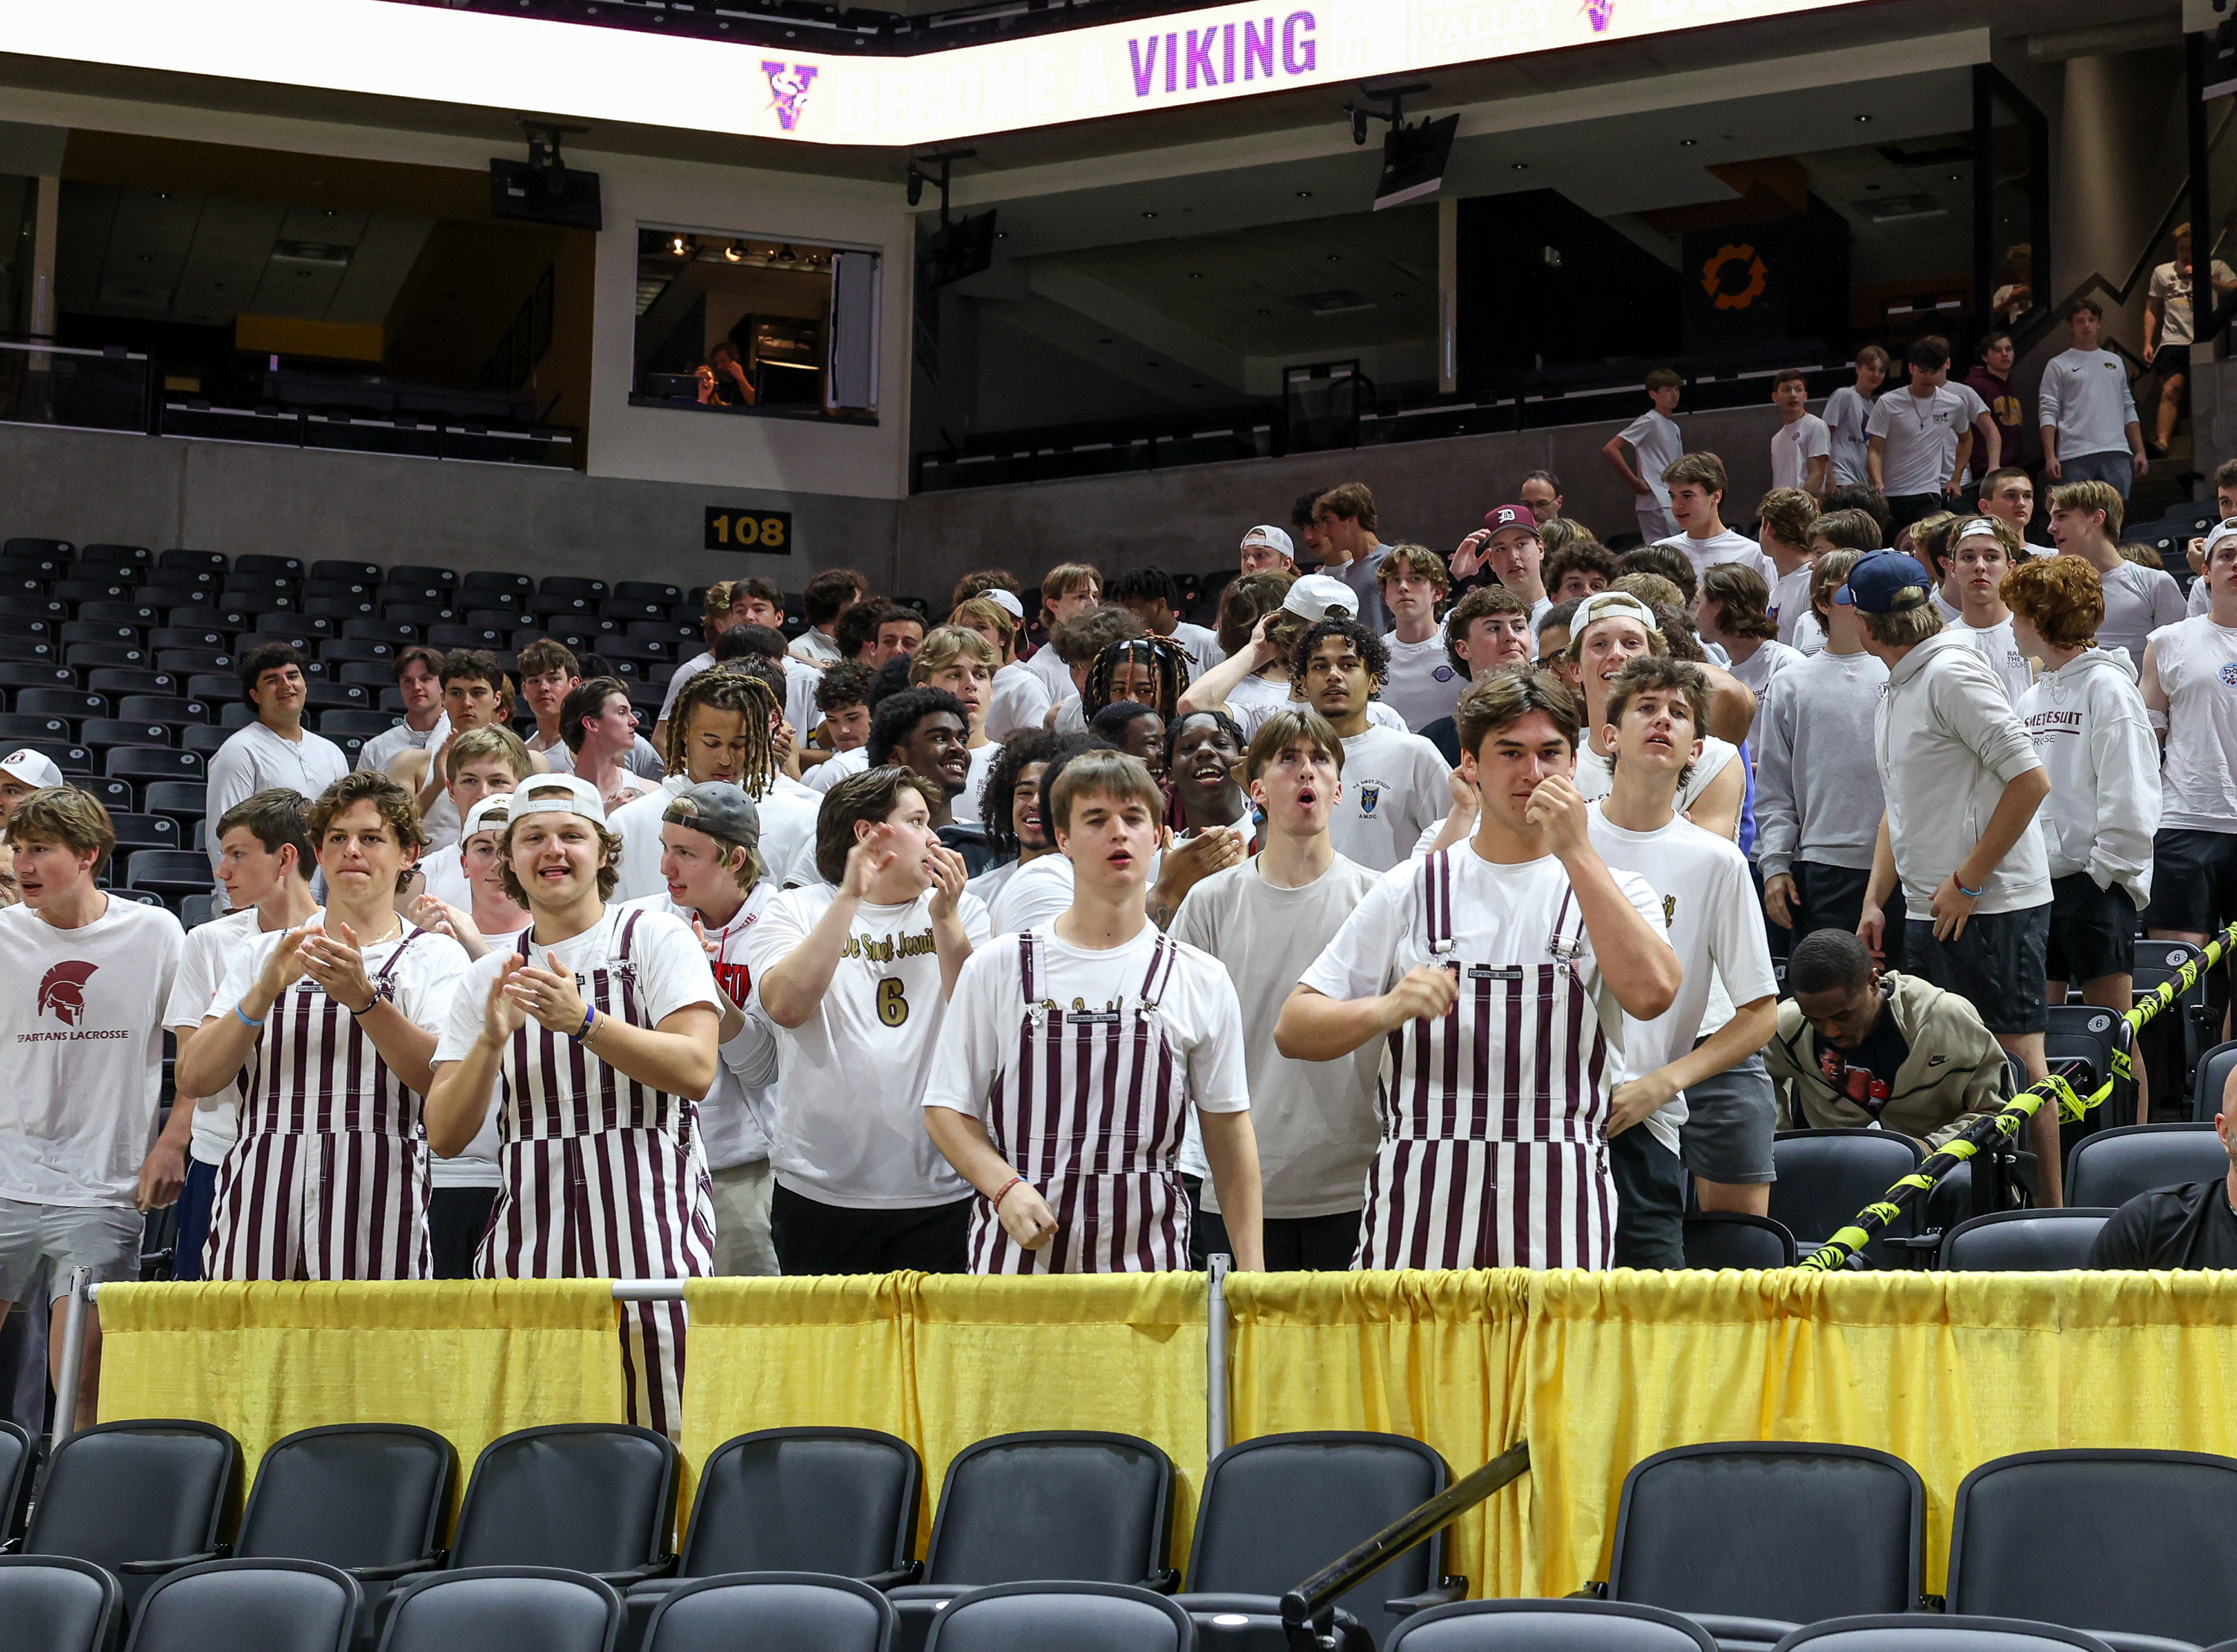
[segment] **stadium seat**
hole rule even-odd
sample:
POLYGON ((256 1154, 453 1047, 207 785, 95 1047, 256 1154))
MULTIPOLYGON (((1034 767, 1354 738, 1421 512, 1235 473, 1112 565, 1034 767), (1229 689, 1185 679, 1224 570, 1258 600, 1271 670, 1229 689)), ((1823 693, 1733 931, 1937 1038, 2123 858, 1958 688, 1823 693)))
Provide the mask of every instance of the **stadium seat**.
POLYGON ((143 606, 131 600, 129 595, 125 600, 81 602, 75 615, 78 620, 129 626, 143 630, 161 623, 161 611, 153 605, 143 606))
POLYGON ((321 560, 312 563, 307 571, 307 579, 327 581, 341 581, 370 584, 378 583, 381 571, 377 564, 339 560, 321 560))
POLYGON ((1794 1236, 1781 1224, 1766 1218, 1735 1212, 1688 1212, 1682 1220, 1686 1267, 1700 1270, 1789 1268, 1796 1264, 1798 1250, 1794 1236))
MULTIPOLYGON (((518 627, 525 616, 518 609, 499 607, 467 608, 459 615, 459 622, 466 627, 479 629, 510 632, 518 627)), ((477 597, 488 596, 492 593, 474 593, 477 597)))
POLYGON ((179 747, 185 751, 198 754, 206 760, 214 756, 233 733, 237 732, 238 724, 221 724, 217 726, 205 725, 188 725, 180 731, 179 747))
POLYGON ((106 717, 110 707, 105 696, 59 688, 23 688, 16 697, 14 708, 17 712, 77 719, 106 717))
POLYGON ((210 890, 214 880, 209 859, 201 852, 175 849, 142 849, 124 858, 126 886, 173 897, 210 890))
POLYGON ((5 621, 0 621, 0 662, 56 664, 59 662, 58 650, 54 643, 43 638, 18 636, 4 633, 5 621))
POLYGON ((198 649, 228 654, 232 652, 230 637, 219 630, 189 625, 158 628, 149 632, 148 645, 155 649, 198 649))
POLYGON ((168 815, 148 813, 111 813, 118 849, 155 848, 179 850, 185 846, 180 821, 168 815))
POLYGON ((2219 1180, 2228 1172, 2229 1160, 2210 1124, 2173 1123, 2124 1127, 2096 1132, 2076 1143, 2068 1158, 2064 1184, 2065 1199, 2075 1207, 2115 1208, 2138 1194, 2155 1188, 2219 1180))
POLYGON ((419 640, 418 627, 377 618, 360 618, 343 622, 340 635, 346 640, 386 642, 393 648, 399 644, 407 645, 419 640))
POLYGON ((1800 1630, 1780 1643, 1779 1652, 2114 1652, 2106 1642, 2090 1635, 2030 1620, 1973 1616, 1908 1615, 1869 1616, 1829 1621, 1800 1630))
POLYGON ((181 683, 175 675, 154 669, 131 667, 98 667, 88 671, 85 685, 89 691, 111 695, 140 694, 176 694, 181 683))
POLYGON ((341 622, 327 618, 306 615, 297 610, 270 610, 255 613, 253 622, 258 633, 289 642, 300 648, 308 650, 317 641, 337 635, 341 622))
POLYGON ((16 1644, 43 1652, 112 1652, 122 1603, 122 1591, 115 1578, 100 1566, 63 1556, 0 1554, 0 1617, 16 1644))
POLYGON ((538 587, 539 596, 578 598, 600 599, 610 594, 608 583, 601 580, 575 576, 550 576, 539 580, 538 587))
MULTIPOLYGON (((11 1421, 0 1417, 0 1543, 12 1542, 19 1530, 30 1493, 33 1455, 30 1438, 23 1429, 11 1421)), ((0 1613, 0 1621, 5 1621, 3 1613, 0 1613)))
POLYGON ((7 611, 7 605, 0 605, 0 635, 22 637, 36 637, 55 642, 57 622, 51 618, 13 614, 7 611))
POLYGON ((357 1623, 360 1598, 359 1585, 346 1574, 326 1563, 296 1559, 223 1559, 187 1567, 163 1576, 147 1593, 135 1612, 129 1652, 203 1652, 221 1645, 229 1652, 347 1652, 357 1623))
POLYGON ((367 597, 313 596, 306 599, 301 611, 307 619, 323 619, 339 622, 375 616, 375 604, 367 597))
POLYGON ((148 813, 166 814, 180 819, 196 819, 204 816, 206 803, 206 787, 200 781, 159 780, 148 783, 146 791, 146 807, 148 813))
POLYGON ((307 705, 313 709, 342 709, 371 710, 373 703, 373 696, 363 688, 337 681, 313 679, 307 683, 307 705))
MULTIPOLYGON (((2176 998, 2169 1012, 2154 1018, 2139 1036, 2138 1043, 2147 1058, 2155 1094, 2173 1096, 2186 1089, 2202 1049, 2215 1037, 2220 1016, 2207 1005, 2205 971, 2199 979, 2176 998), (2167 1071, 2170 1063, 2179 1063, 2177 1071, 2167 1071)), ((2132 977, 2135 994, 2139 1000, 2159 986, 2174 982, 2184 964, 2201 958, 2201 949, 2185 942, 2152 939, 2138 941, 2132 977)))
POLYGON ((0 543, 0 556, 13 558, 21 556, 52 558, 61 562, 68 562, 76 552, 72 542, 27 536, 15 536, 0 543))
POLYGON ((1674 1613, 1638 1604, 1563 1598, 1468 1601, 1436 1608, 1409 1618, 1385 1646, 1384 1652, 1717 1652, 1716 1642, 1699 1625, 1674 1613))
POLYGON ((1027 1652, 1027 1649, 1066 1648, 1083 1652, 1191 1652, 1195 1637, 1190 1617, 1171 1599, 1134 1585, 1066 1581, 1013 1583, 974 1589, 949 1600, 932 1622, 929 1646, 943 1652, 1027 1652))
POLYGON ((90 774, 93 770, 93 758, 89 749, 71 740, 28 739, 13 741, 11 746, 39 751, 56 763, 67 774, 90 774))
POLYGON ((1036 1577, 1120 1583, 1171 1581, 1165 1564, 1171 1521, 1173 1467, 1164 1451, 1146 1440, 1118 1433, 1051 1431, 1013 1433, 976 1442, 955 1456, 947 1471, 925 1559, 925 1582, 889 1591, 902 1616, 896 1644, 901 1652, 918 1652, 933 1612, 962 1589, 1036 1577))
POLYGON ((187 895, 180 902, 178 914, 184 928, 189 931, 211 918, 214 897, 208 892, 187 895))
POLYGON ((155 891, 102 885, 109 895, 144 905, 154 907, 162 907, 168 905, 162 896, 155 891))
POLYGON ((387 569, 382 576, 382 583, 388 586, 429 586, 454 590, 459 585, 459 576, 454 570, 431 565, 396 564, 387 569))
POLYGON ((652 1615, 648 1636, 636 1642, 624 1631, 624 1645, 642 1644, 648 1652, 731 1652, 742 1647, 812 1648, 817 1652, 886 1652, 894 1629, 894 1609, 874 1588, 847 1577, 808 1572, 760 1571, 749 1576, 714 1576, 682 1584, 661 1602, 652 1615))
POLYGON ((218 727, 228 732, 234 731, 256 720, 255 708, 244 700, 229 702, 221 707, 218 727))
POLYGON ((457 1455, 446 1438, 426 1429, 403 1424, 338 1424, 300 1431, 274 1442, 261 1460, 234 1547, 237 1556, 316 1560, 348 1572, 374 1601, 397 1579, 441 1565, 440 1528, 457 1478, 457 1455))
POLYGON ((2205 1052, 2197 1064, 2190 1093, 2189 1117, 2193 1122, 2210 1124, 2220 1109, 2230 1074, 2237 1069, 2237 1040, 2214 1045, 2205 1052))
POLYGON ((160 721, 182 727, 207 724, 210 710, 205 702, 175 693, 152 692, 123 694, 116 702, 118 716, 152 721, 160 721))
POLYGON ((72 773, 69 783, 95 797, 113 813, 137 813, 137 787, 129 780, 93 776, 89 773, 72 773))
POLYGON ((482 628, 464 624, 439 622, 429 624, 426 630, 426 640, 429 646, 443 650, 459 648, 497 651, 505 648, 509 642, 509 631, 503 628, 482 628))
POLYGON ((392 1606, 379 1652, 612 1652, 621 1616, 620 1597, 610 1585, 591 1576, 548 1567, 523 1565, 484 1567, 417 1576, 388 1598, 392 1606))
POLYGON ((241 1453, 228 1432, 198 1420, 151 1419, 100 1423, 80 1429, 53 1447, 23 1541, 23 1553, 88 1560, 120 1575, 127 1609, 133 1609, 155 1575, 217 1557, 220 1524, 240 1474, 241 1453))
POLYGON ((97 751, 121 747, 168 747, 172 745, 172 732, 167 724, 145 722, 123 718, 89 717, 82 723, 77 734, 82 743, 97 751))
POLYGON ((70 576, 55 581, 50 584, 49 595, 54 599, 74 605, 128 599, 136 582, 74 574, 70 576))
MULTIPOLYGON (((1889 1131, 1831 1129, 1781 1132, 1774 1138, 1773 1155, 1778 1179, 1771 1185, 1771 1216, 1790 1230, 1799 1250, 1814 1250, 1901 1177, 1914 1171, 1924 1155, 1910 1138, 1889 1131)), ((1864 1254, 1872 1267, 1890 1266, 1891 1255, 1876 1237, 1864 1254)), ((1910 1206, 1889 1232, 1897 1237, 1914 1234, 1917 1220, 1910 1206)))
POLYGON ((683 591, 678 586, 657 582, 622 581, 614 583, 610 595, 617 599, 641 602, 654 602, 668 608, 682 600, 683 591))
POLYGON ((2224 1563, 2222 1537, 2237 1514, 2237 1459, 2194 1452, 2121 1449, 2082 1449, 2019 1453, 1985 1463, 1966 1476, 1957 1491, 1952 1517, 1946 1599, 1952 1614, 2027 1616, 2093 1633, 2157 1636, 2204 1645, 2237 1624, 2237 1572, 2224 1563))
POLYGON ((73 641, 66 635, 59 638, 63 646, 63 661, 65 665, 76 668, 102 667, 145 667, 149 663, 146 649, 136 643, 91 641, 73 641))
POLYGON ((2084 1267, 2091 1245, 2112 1212, 2109 1208, 2068 1208, 1999 1212, 1968 1220, 1946 1231, 1938 1247, 1937 1267, 1943 1271, 2019 1272, 2056 1271, 2084 1267))
POLYGON ((675 1562, 667 1546, 673 1527, 678 1465, 676 1448, 665 1437, 638 1426, 584 1424, 535 1427, 504 1435, 485 1447, 474 1466, 452 1535, 451 1558, 453 1566, 560 1564, 622 1585, 666 1572, 675 1562))
POLYGON ((345 636, 322 641, 318 647, 320 662, 330 668, 342 663, 379 663, 392 665, 398 646, 393 640, 349 637, 345 626, 345 636))
POLYGON ((5 741, 11 748, 27 743, 49 740, 69 743, 70 725, 63 719, 31 714, 0 713, 0 741, 5 741))
POLYGON ((241 688, 239 675, 228 673, 191 674, 187 681, 186 692, 194 700, 221 704, 237 702, 241 699, 241 688))
POLYGON ((30 662, 0 663, 0 689, 74 689, 76 684, 76 675, 68 668, 56 664, 40 664, 30 662))
POLYGON ((109 751, 104 759, 103 772, 109 775, 129 780, 201 780, 203 773, 203 759, 193 752, 176 750, 158 751, 135 747, 122 747, 109 751))
POLYGON ((1659 1452, 1636 1464, 1625 1478, 1619 1503, 1607 1598, 1653 1606, 1693 1617, 1721 1643, 1772 1644, 1798 1625, 1830 1616, 1912 1609, 1919 1596, 1925 1494, 1920 1478, 1907 1464, 1886 1453, 1849 1445, 1752 1441, 1686 1445, 1659 1452), (1838 1530, 1844 1536, 1839 1545, 1797 1546, 1792 1537, 1798 1530, 1838 1530))
POLYGON ((163 610, 216 604, 220 586, 212 578, 206 582, 161 581, 135 587, 131 598, 135 603, 163 610))
POLYGON ((186 549, 171 549, 158 553, 154 565, 159 569, 221 574, 230 565, 227 557, 221 553, 186 549))
POLYGON ((244 553, 235 557, 232 564, 234 573, 241 576, 264 576, 289 580, 301 579, 305 571, 302 563, 298 558, 267 554, 244 553))
POLYGON ((148 547, 118 543, 102 542, 86 543, 80 546, 76 554, 79 562, 105 562, 147 566, 153 563, 153 553, 148 547))
MULTIPOLYGON (((1449 1477, 1446 1463, 1432 1448, 1402 1436, 1359 1432, 1312 1432, 1264 1436, 1229 1447, 1205 1471, 1188 1570, 1189 1590, 1178 1602, 1200 1626, 1215 1615, 1253 1618, 1257 1641, 1280 1646, 1281 1594, 1445 1489, 1449 1477)), ((1442 1533, 1406 1552, 1336 1603, 1382 1641, 1406 1613, 1385 1609, 1385 1602, 1417 1601, 1409 1610, 1458 1598, 1462 1590, 1439 1590, 1445 1574, 1445 1536, 1442 1533)))
POLYGON ((352 706, 328 708, 318 713, 314 719, 316 732, 331 740, 351 735, 368 739, 386 733, 396 724, 397 717, 386 712, 352 706))
POLYGON ((429 626, 451 624, 455 618, 454 610, 445 605, 424 602, 391 602, 381 605, 379 617, 389 622, 412 626, 424 632, 429 626))

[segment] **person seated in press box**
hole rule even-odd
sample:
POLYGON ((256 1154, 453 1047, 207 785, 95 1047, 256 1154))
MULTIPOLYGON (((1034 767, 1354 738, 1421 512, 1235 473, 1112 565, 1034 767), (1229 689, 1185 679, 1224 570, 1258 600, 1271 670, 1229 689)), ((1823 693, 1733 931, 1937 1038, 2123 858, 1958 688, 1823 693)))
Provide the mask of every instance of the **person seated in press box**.
POLYGON ((1779 1095, 1780 1128, 1870 1128, 1901 1132, 1936 1149, 1979 1116, 2000 1110, 2010 1090, 2006 1054, 1969 1001, 1918 977, 1877 968, 1863 940, 1851 932, 1823 928, 1801 938, 1792 952, 1775 1035, 1762 1054, 1779 1095))

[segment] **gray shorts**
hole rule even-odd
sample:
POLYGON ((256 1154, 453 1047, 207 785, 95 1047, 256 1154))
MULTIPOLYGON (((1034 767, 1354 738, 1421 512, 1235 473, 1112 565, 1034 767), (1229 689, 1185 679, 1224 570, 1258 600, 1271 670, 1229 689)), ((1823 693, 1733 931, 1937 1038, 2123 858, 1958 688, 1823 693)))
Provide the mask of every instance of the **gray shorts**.
POLYGON ((2135 481, 2132 456, 2126 449, 2061 457, 2061 484, 2070 484, 2090 480, 2101 480, 2114 487, 2125 501, 2135 481))
POLYGON ((1681 1160, 1689 1174, 1706 1180, 1726 1184, 1765 1184, 1776 1180, 1772 1153, 1777 1111, 1773 1089, 1761 1056, 1752 1054, 1732 1068, 1688 1087, 1685 1092, 1688 1116, 1681 1129, 1681 1160))
POLYGON ((109 1207, 61 1206, 0 1200, 0 1302, 22 1303, 44 1270, 48 1301, 67 1295, 71 1271, 80 1266, 89 1268, 94 1284, 138 1280, 143 1219, 134 1210, 109 1207))

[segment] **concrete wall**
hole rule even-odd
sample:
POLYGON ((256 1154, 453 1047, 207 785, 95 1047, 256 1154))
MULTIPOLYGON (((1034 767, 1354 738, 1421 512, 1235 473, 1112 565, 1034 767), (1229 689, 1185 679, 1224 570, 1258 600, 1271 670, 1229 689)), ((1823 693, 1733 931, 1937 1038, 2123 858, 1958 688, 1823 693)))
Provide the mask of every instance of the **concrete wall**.
POLYGON ((0 535, 324 557, 670 582, 688 585, 755 573, 795 590, 820 567, 849 564, 890 589, 897 501, 751 488, 641 481, 541 470, 0 425, 0 535), (788 556, 703 550, 705 506, 784 508, 795 512, 795 551, 788 556))

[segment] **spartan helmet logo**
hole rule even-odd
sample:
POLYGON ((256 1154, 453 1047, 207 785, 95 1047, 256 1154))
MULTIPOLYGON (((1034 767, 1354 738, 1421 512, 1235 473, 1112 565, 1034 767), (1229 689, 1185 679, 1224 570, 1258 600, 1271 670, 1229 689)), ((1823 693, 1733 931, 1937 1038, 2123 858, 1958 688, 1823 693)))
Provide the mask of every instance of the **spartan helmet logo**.
POLYGON ((76 1026, 84 1017, 83 987, 98 966, 89 963, 69 961, 54 965, 42 979, 36 1005, 41 1013, 50 1010, 65 1025, 76 1026))

